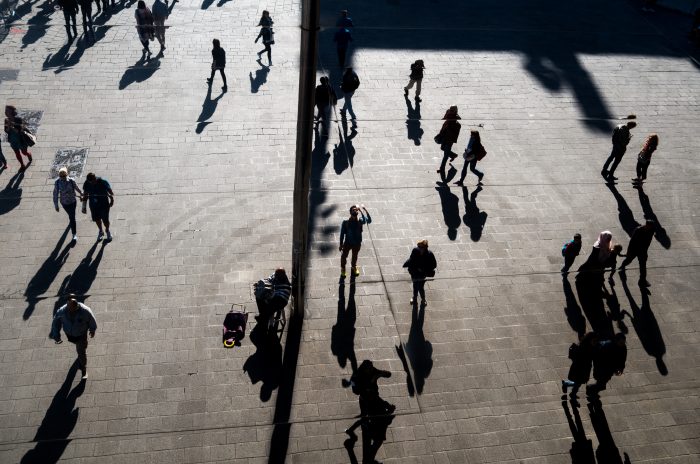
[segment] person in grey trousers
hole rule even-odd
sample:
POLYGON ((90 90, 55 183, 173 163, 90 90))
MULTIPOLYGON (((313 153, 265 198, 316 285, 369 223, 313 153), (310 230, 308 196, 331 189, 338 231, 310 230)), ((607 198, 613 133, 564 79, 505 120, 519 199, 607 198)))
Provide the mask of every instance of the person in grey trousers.
POLYGON ((93 338, 97 329, 97 325, 96 320, 92 311, 88 306, 78 302, 75 295, 69 294, 67 303, 58 309, 54 317, 51 330, 49 337, 54 340, 56 344, 62 344, 61 333, 61 328, 65 333, 68 341, 76 345, 79 367, 82 372, 82 380, 87 379, 87 357, 86 352, 88 345, 88 335, 93 338))

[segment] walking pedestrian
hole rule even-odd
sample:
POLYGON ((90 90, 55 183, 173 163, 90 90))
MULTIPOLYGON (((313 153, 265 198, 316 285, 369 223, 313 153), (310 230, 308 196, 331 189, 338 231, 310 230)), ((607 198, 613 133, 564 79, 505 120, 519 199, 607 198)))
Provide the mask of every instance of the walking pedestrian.
POLYGON ((581 249, 582 243, 582 239, 580 234, 576 233, 570 241, 566 242, 562 248, 562 255, 564 258, 564 265, 561 270, 562 273, 567 273, 570 268, 573 264, 575 259, 579 254, 581 249))
POLYGON ((360 272, 357 263, 358 254, 361 248, 363 227, 364 224, 370 224, 372 221, 371 217, 364 205, 354 205, 350 207, 350 217, 342 222, 340 230, 340 237, 339 250, 341 253, 341 278, 346 278, 346 266, 348 254, 352 251, 351 262, 352 271, 354 276, 359 276, 360 272))
POLYGON ((58 4, 60 8, 63 12, 65 23, 65 28, 68 36, 68 40, 71 41, 74 37, 77 37, 77 21, 76 16, 79 8, 77 0, 58 0, 58 4), (72 29, 74 36, 71 36, 71 21, 72 23, 72 29))
POLYGON ((82 380, 88 379, 87 368, 87 362, 88 332, 91 339, 94 338, 97 327, 96 319, 91 309, 82 303, 78 302, 75 295, 69 294, 67 303, 57 310, 53 320, 50 336, 57 344, 62 344, 61 333, 61 327, 66 335, 68 341, 76 345, 79 366, 82 373, 82 380))
POLYGON ((78 0, 82 16, 82 21, 85 39, 87 41, 90 37, 94 42, 94 29, 92 17, 92 0, 78 0))
POLYGON ((640 269, 639 285, 646 287, 651 286, 646 279, 647 272, 646 265, 648 255, 648 251, 656 229, 656 222, 652 220, 647 220, 644 225, 638 226, 634 231, 631 236, 627 251, 627 255, 620 267, 620 273, 624 278, 625 267, 629 264, 637 257, 640 269))
POLYGON ((571 361, 571 365, 566 379, 561 381, 562 392, 565 396, 570 386, 572 388, 569 396, 574 401, 577 397, 577 393, 581 385, 586 384, 590 378, 591 371, 593 360, 594 349, 598 341, 597 335, 593 332, 588 332, 580 339, 579 343, 570 345, 568 352, 568 356, 571 361))
POLYGON ((352 34, 348 28, 341 28, 335 33, 334 40, 336 43, 339 67, 344 68, 345 64, 347 50, 351 41, 353 41, 352 34))
POLYGON ((643 0, 643 5, 641 9, 644 12, 650 13, 654 13, 656 11, 652 8, 656 4, 656 0, 643 0))
POLYGON ((160 53, 166 49, 165 42, 165 35, 166 27, 164 23, 169 15, 168 4, 163 0, 155 0, 152 6, 152 13, 154 22, 155 36, 160 45, 160 53))
POLYGON ((340 15, 341 15, 339 19, 337 20, 336 25, 339 29, 340 28, 352 29, 354 26, 352 19, 353 18, 350 18, 348 14, 348 10, 341 10, 340 15))
POLYGON ((652 155, 658 147, 659 139, 657 134, 651 134, 646 139, 638 156, 636 168, 637 177, 632 179, 633 183, 639 185, 646 179, 648 167, 649 167, 652 155))
POLYGON ((24 120, 19 116, 16 107, 6 104, 5 111, 4 130, 7 135, 7 139, 19 162, 21 172, 33 162, 32 155, 28 150, 29 145, 26 137, 24 133, 26 129, 24 120), (22 154, 28 159, 26 166, 23 161, 22 154))
POLYGON ((98 228, 98 241, 102 239, 106 232, 106 240, 111 242, 112 238, 110 230, 110 221, 109 216, 110 210, 114 203, 114 194, 108 181, 100 177, 98 177, 93 173, 89 173, 83 186, 84 191, 82 212, 86 213, 86 203, 89 203, 92 220, 95 222, 98 228), (105 231, 103 234, 103 223, 105 231))
POLYGON ((421 299, 421 306, 427 305, 424 286, 425 287, 426 278, 435 276, 435 271, 437 267, 437 263, 434 254, 428 248, 428 240, 424 239, 417 242, 417 246, 412 251, 408 260, 403 265, 408 271, 412 279, 413 289, 413 294, 410 303, 412 305, 417 303, 417 298, 420 293, 421 299))
POLYGON ((416 60, 410 67, 411 71, 409 77, 409 83, 404 88, 404 95, 407 97, 410 89, 416 84, 415 99, 418 102, 422 101, 420 97, 423 74, 425 68, 423 60, 416 60))
POLYGON ((616 333, 612 340, 601 340, 594 346, 593 355, 593 375, 596 382, 586 387, 586 393, 588 397, 597 397, 600 391, 605 390, 607 384, 614 375, 620 375, 624 372, 627 355, 626 338, 623 333, 616 333))
POLYGON ((615 127, 612 134, 612 142, 613 146, 612 151, 605 163, 601 171, 601 175, 608 180, 611 181, 617 180, 614 173, 621 160, 632 137, 630 130, 636 127, 636 122, 630 121, 625 124, 621 124, 615 127))
POLYGON ((134 13, 137 25, 137 28, 139 39, 143 46, 142 53, 147 54, 150 59, 151 53, 149 46, 149 41, 154 39, 154 18, 152 13, 143 0, 139 0, 137 4, 137 8, 134 13))
POLYGON ((226 62, 225 50, 221 47, 218 39, 213 39, 213 48, 211 52, 213 60, 211 67, 211 74, 207 81, 208 85, 211 86, 216 71, 219 71, 223 81, 223 86, 222 88, 225 92, 227 89, 227 85, 226 76, 224 71, 226 62))
POLYGON ((62 167, 59 171, 59 177, 56 179, 53 192, 53 200, 56 211, 59 212, 59 202, 68 215, 71 232, 73 234, 72 241, 76 243, 77 239, 76 211, 77 203, 75 192, 82 196, 82 193, 74 179, 68 176, 68 171, 66 167, 62 167))
POLYGON ((457 121, 462 118, 458 115, 458 110, 457 106, 451 106, 446 112, 442 119, 445 121, 439 133, 435 138, 435 141, 439 144, 444 153, 441 164, 437 172, 441 174, 441 177, 444 177, 445 167, 449 157, 450 161, 454 160, 458 155, 451 151, 452 145, 457 142, 461 127, 461 124, 457 121))
POLYGON ((281 312, 287 305, 291 296, 292 286, 284 268, 279 267, 270 276, 257 282, 255 286, 255 293, 256 301, 260 314, 260 322, 265 324, 269 334, 274 324, 274 316, 281 312))
MULTIPOLYGON (((257 53, 259 61, 263 53, 267 52, 269 66, 272 66, 271 55, 271 45, 275 44, 274 38, 273 31, 271 27, 265 27, 265 26, 261 28, 259 33, 255 40, 256 44, 261 37, 262 41, 265 48, 257 53)), ((271 19, 269 23, 272 23, 271 19)))
POLYGON ((454 184, 462 186, 466 177, 468 167, 478 178, 478 184, 481 184, 484 173, 476 169, 477 162, 481 160, 487 153, 481 142, 480 133, 473 129, 470 134, 470 138, 463 154, 464 160, 464 164, 461 173, 460 179, 454 184))
POLYGON ((360 82, 358 75, 354 72, 352 67, 347 67, 342 77, 341 88, 344 94, 344 104, 341 110, 341 115, 344 119, 347 111, 350 115, 353 122, 357 119, 352 106, 352 98, 357 88, 359 88, 360 82))
POLYGON ((320 78, 320 83, 315 90, 315 103, 317 110, 317 114, 314 120, 321 122, 323 135, 327 135, 329 130, 331 107, 337 104, 337 97, 334 90, 330 84, 328 77, 324 76, 320 78))
POLYGON ((268 10, 263 10, 261 17, 258 24, 259 27, 270 28, 271 28, 274 23, 272 19, 268 10))

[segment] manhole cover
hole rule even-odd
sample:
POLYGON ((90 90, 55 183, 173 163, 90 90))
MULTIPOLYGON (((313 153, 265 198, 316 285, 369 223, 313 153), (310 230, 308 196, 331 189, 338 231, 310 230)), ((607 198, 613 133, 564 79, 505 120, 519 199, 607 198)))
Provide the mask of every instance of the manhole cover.
POLYGON ((49 179, 56 179, 58 176, 58 170, 62 167, 66 167, 69 172, 69 176, 77 179, 78 178, 82 177, 88 154, 88 148, 64 148, 58 150, 55 155, 53 164, 50 171, 49 179))

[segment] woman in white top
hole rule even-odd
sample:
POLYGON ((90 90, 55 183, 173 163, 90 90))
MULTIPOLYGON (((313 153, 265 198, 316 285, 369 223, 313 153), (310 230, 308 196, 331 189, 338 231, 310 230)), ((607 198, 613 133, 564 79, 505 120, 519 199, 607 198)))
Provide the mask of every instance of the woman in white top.
POLYGON ((55 183, 53 194, 54 205, 57 212, 59 211, 59 202, 68 215, 70 228, 73 235, 72 242, 77 241, 77 229, 75 216, 76 212, 77 202, 75 191, 82 197, 82 192, 75 181, 68 175, 68 171, 66 167, 62 167, 59 171, 59 176, 55 183))

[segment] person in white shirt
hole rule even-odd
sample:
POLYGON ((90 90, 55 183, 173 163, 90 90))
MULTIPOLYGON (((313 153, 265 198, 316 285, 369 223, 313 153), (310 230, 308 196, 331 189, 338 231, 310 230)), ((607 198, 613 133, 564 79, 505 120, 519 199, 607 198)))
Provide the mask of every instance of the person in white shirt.
POLYGON ((74 343, 77 351, 79 366, 82 372, 82 379, 87 379, 87 361, 86 352, 88 344, 88 332, 91 338, 93 338, 97 329, 96 321, 92 310, 84 304, 78 302, 75 295, 69 294, 67 303, 60 308, 54 317, 51 330, 49 337, 54 340, 57 345, 62 343, 60 330, 63 329, 69 342, 74 343))
POLYGON ((68 215, 70 228, 73 235, 72 241, 77 242, 77 227, 75 218, 77 203, 75 192, 82 196, 82 192, 75 181, 68 175, 68 171, 66 167, 62 167, 59 171, 59 177, 56 179, 53 192, 53 200, 56 212, 59 212, 59 202, 68 215))

